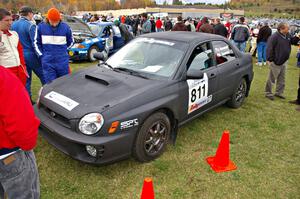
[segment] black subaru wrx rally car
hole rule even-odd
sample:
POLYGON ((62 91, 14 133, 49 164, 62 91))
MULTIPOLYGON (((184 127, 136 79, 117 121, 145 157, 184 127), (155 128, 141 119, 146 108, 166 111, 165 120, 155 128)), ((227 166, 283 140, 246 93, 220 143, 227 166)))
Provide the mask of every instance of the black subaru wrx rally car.
POLYGON ((142 162, 152 161, 163 153, 169 141, 175 141, 178 127, 208 111, 225 103, 234 108, 240 107, 248 95, 253 76, 252 60, 251 55, 242 53, 223 37, 211 34, 183 32, 164 32, 144 35, 135 39, 121 49, 100 65, 84 69, 68 76, 62 77, 43 87, 40 93, 35 112, 41 121, 40 130, 41 135, 51 144, 59 150, 80 161, 96 164, 104 164, 109 163, 132 156, 142 162))

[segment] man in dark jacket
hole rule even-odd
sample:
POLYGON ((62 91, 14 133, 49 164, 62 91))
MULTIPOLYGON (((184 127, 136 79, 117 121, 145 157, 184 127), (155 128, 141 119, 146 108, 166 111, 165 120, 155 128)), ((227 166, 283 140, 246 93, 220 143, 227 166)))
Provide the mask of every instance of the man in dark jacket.
POLYGON ((213 34, 214 32, 213 26, 209 24, 208 18, 206 17, 205 16, 202 20, 202 24, 199 30, 199 32, 208 33, 209 33, 213 34))
POLYGON ((228 34, 228 32, 225 26, 221 23, 220 18, 216 18, 214 22, 215 23, 214 30, 214 34, 220 35, 227 38, 228 34))
POLYGON ((271 36, 272 32, 271 28, 269 27, 267 23, 265 23, 264 26, 259 29, 259 32, 257 38, 257 44, 258 60, 258 64, 259 66, 266 65, 266 53, 267 41, 270 36, 271 36))
MULTIPOLYGON (((292 104, 300 105, 300 72, 299 74, 298 86, 298 90, 297 99, 289 102, 292 104)), ((300 70, 300 40, 298 43, 299 48, 298 46, 297 61, 297 66, 300 70)), ((295 110, 300 111, 300 107, 299 107, 295 110)), ((299 33, 298 35, 300 35, 299 33)))
POLYGON ((151 27, 151 32, 156 32, 156 26, 155 21, 153 16, 150 17, 151 27))
POLYGON ((250 36, 250 32, 249 28, 245 23, 245 19, 246 18, 242 17, 239 19, 239 23, 233 27, 231 37, 234 42, 235 46, 242 52, 245 52, 246 47, 246 43, 250 36))
POLYGON ((184 22, 183 21, 183 20, 181 16, 178 16, 177 18, 177 22, 172 29, 172 31, 188 31, 188 30, 184 22))
POLYGON ((167 15, 165 22, 164 23, 165 32, 166 31, 171 31, 173 27, 173 25, 171 21, 167 15))
POLYGON ((291 37, 289 33, 289 25, 286 23, 280 23, 278 26, 278 31, 271 36, 268 41, 267 46, 267 60, 270 66, 270 71, 268 79, 266 84, 265 91, 266 97, 271 100, 274 100, 274 96, 272 92, 272 85, 276 83, 276 91, 275 96, 285 100, 285 97, 283 96, 285 85, 285 76, 286 66, 285 64, 289 58, 291 51, 291 44, 296 45, 299 41, 299 37, 291 37))

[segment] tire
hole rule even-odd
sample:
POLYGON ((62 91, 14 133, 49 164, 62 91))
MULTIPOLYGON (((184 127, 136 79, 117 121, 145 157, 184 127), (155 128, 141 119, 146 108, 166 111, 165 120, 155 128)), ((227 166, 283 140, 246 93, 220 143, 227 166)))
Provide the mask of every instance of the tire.
POLYGON ((141 162, 148 162, 153 160, 159 157, 165 150, 169 140, 171 129, 171 124, 169 119, 167 115, 161 112, 158 112, 153 114, 145 120, 138 133, 133 147, 133 157, 137 160, 141 162))
POLYGON ((92 45, 88 51, 88 52, 87 56, 89 61, 91 62, 98 61, 93 57, 94 53, 95 53, 100 51, 98 47, 94 45, 93 46, 92 45))
POLYGON ((234 92, 234 93, 231 98, 227 103, 229 107, 233 108, 237 108, 241 107, 246 97, 248 86, 245 78, 243 78, 239 83, 237 87, 234 92))

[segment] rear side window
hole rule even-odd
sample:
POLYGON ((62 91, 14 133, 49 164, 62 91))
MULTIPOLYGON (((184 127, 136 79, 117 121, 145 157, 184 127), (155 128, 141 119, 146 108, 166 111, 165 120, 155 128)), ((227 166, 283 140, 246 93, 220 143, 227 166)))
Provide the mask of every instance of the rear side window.
POLYGON ((234 60, 236 57, 232 49, 226 42, 222 41, 212 41, 212 43, 214 51, 216 61, 217 65, 218 65, 234 60))

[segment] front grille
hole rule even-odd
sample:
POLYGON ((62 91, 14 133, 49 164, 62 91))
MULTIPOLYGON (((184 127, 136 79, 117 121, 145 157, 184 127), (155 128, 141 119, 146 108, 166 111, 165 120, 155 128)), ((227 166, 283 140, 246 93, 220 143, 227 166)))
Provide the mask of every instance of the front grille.
POLYGON ((50 118, 54 120, 63 126, 67 128, 71 129, 71 125, 70 120, 59 114, 47 107, 42 104, 40 104, 40 109, 50 118))

